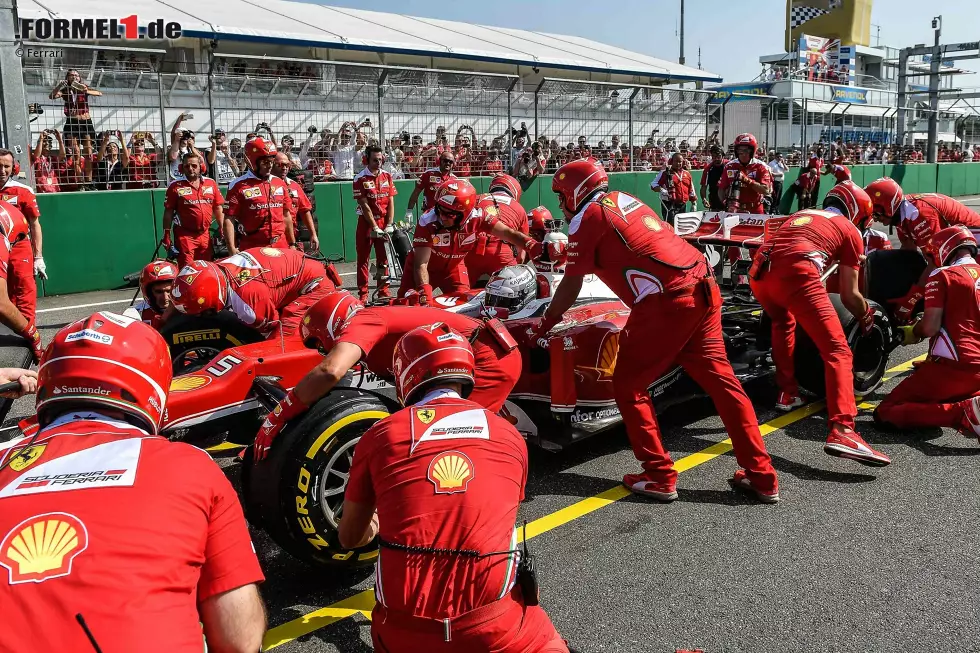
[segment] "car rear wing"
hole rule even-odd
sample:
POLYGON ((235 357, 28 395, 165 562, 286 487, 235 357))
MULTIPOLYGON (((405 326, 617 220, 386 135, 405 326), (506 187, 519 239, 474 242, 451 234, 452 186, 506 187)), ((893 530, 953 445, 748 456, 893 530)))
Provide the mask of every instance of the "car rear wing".
POLYGON ((757 247, 767 240, 789 216, 718 212, 689 212, 675 215, 675 233, 694 244, 731 246, 752 248, 757 247))

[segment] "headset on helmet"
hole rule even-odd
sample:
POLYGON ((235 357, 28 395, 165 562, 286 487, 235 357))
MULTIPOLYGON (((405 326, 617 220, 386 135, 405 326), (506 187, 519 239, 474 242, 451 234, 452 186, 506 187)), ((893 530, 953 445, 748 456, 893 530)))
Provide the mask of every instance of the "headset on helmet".
POLYGON ((904 194, 900 185, 894 180, 888 177, 882 177, 868 184, 865 189, 872 202, 874 215, 889 220, 898 213, 899 207, 904 198, 904 194))
POLYGON ((314 348, 326 352, 332 349, 341 326, 347 318, 363 308, 363 304, 354 297, 348 290, 337 290, 328 293, 310 307, 301 322, 300 327, 301 340, 307 348, 314 348))
POLYGON ((263 158, 275 156, 278 152, 275 144, 270 140, 258 136, 247 141, 244 147, 244 155, 249 169, 255 172, 258 170, 258 162, 263 158))
POLYGON ((13 244, 28 237, 28 223, 26 218, 16 206, 0 200, 0 230, 10 243, 13 244))
POLYGON ((142 294, 145 300, 158 311, 163 309, 156 305, 152 291, 152 286, 157 283, 171 281, 172 282, 176 280, 178 271, 176 264, 165 260, 154 260, 145 266, 140 274, 139 285, 142 294))
POLYGON ((155 329, 135 319, 107 312, 99 312, 61 329, 48 346, 39 366, 36 410, 41 427, 47 425, 61 413, 80 407, 105 408, 119 411, 136 420, 150 433, 158 433, 163 418, 172 374, 172 365, 166 342, 155 329))
POLYGON ((553 178, 552 191, 558 195, 559 203, 564 210, 572 214, 577 213, 587 200, 599 191, 604 192, 608 190, 608 175, 603 167, 595 159, 583 159, 569 162, 558 168, 553 178))
POLYGON ((940 230, 930 238, 927 253, 936 267, 942 267, 948 265, 952 256, 957 249, 964 247, 969 248, 973 256, 977 257, 978 243, 970 229, 963 225, 954 225, 940 230))
POLYGON ((525 308, 537 295, 536 271, 530 265, 512 265, 503 268, 491 276, 487 284, 483 303, 486 308, 504 308, 512 315, 525 308))
POLYGON ((515 200, 519 202, 522 194, 522 188, 517 179, 510 175, 502 173, 497 173, 491 180, 488 187, 488 192, 492 193, 496 190, 502 190, 515 200))
POLYGON ((217 264, 212 262, 197 260, 184 267, 178 274, 172 290, 171 297, 174 306, 179 312, 191 315, 197 315, 210 310, 220 311, 225 308, 228 295, 228 281, 225 271, 217 264))
POLYGON ((550 211, 545 206, 539 206, 527 212, 527 217, 529 225, 529 235, 539 242, 543 242, 545 235, 553 231, 560 231, 563 224, 563 220, 554 218, 550 211))
POLYGON ((393 357, 393 367, 397 396, 402 405, 408 406, 418 401, 427 389, 435 385, 459 382, 462 386, 462 397, 467 397, 473 389, 475 364, 472 348, 468 340, 443 322, 416 328, 405 334, 397 343, 393 357))
POLYGON ((871 198, 862 188, 852 181, 848 180, 836 185, 828 191, 822 205, 825 209, 831 206, 838 208, 862 233, 868 228, 873 220, 873 210, 871 198))
POLYGON ((470 182, 464 179, 451 178, 445 181, 437 188, 434 196, 433 205, 437 215, 449 216, 456 219, 450 228, 455 229, 461 227, 476 205, 476 191, 470 182))

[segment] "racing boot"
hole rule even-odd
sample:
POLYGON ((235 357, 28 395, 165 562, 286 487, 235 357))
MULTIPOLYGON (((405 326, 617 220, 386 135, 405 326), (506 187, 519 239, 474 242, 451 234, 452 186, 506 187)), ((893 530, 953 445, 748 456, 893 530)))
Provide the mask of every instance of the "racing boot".
POLYGON ((888 465, 891 461, 888 456, 871 448, 858 433, 851 428, 846 426, 834 425, 826 441, 824 448, 825 453, 837 457, 851 459, 865 465, 878 467, 888 465))
POLYGON ((377 292, 377 298, 390 298, 391 296, 390 288, 387 284, 379 288, 377 292))
POLYGON ((799 395, 793 395, 787 392, 781 391, 778 398, 775 408, 781 412, 788 412, 805 404, 803 400, 799 395))
POLYGON ((653 478, 647 474, 626 474, 623 479, 623 483, 625 487, 635 494, 638 494, 649 497, 661 502, 671 502, 677 499, 678 495, 675 482, 668 482, 653 478))
POLYGON ((774 504, 780 502, 778 491, 774 490, 770 493, 763 492, 754 486, 744 470, 738 469, 729 481, 732 488, 750 495, 761 503, 774 504))
POLYGON ((963 409, 963 413, 960 424, 957 430, 966 437, 980 439, 980 396, 960 402, 963 409))

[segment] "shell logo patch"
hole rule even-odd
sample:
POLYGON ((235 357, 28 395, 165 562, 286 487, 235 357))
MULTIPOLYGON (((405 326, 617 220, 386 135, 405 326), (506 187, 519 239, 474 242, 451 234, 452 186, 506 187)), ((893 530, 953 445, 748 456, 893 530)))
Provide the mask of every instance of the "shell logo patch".
POLYGON ((169 389, 170 392, 186 392, 201 388, 207 385, 211 382, 211 377, 193 375, 174 378, 171 382, 169 389))
POLYGON ((436 414, 434 410, 430 409, 421 409, 416 411, 416 415, 419 420, 424 424, 430 424, 434 419, 436 414))
POLYGON ((808 217, 801 217, 793 220, 791 224, 794 226, 802 226, 808 224, 812 222, 812 218, 808 217))
POLYGON ((485 209, 486 214, 491 216, 495 216, 499 214, 499 212, 497 208, 493 206, 490 206, 485 209))
POLYGON ((282 250, 276 248, 266 247, 260 250, 262 254, 272 257, 278 257, 282 256, 282 250))
POLYGON ((46 444, 42 444, 26 447, 18 451, 12 458, 9 464, 10 469, 16 472, 24 471, 40 458, 46 448, 46 444))
POLYGON ((460 451, 446 451, 434 457, 429 466, 427 476, 434 485, 436 494, 449 494, 466 492, 470 481, 474 478, 475 470, 471 459, 460 451))
POLYGON ((651 230, 655 232, 660 232, 662 229, 662 227, 657 219, 651 216, 643 217, 643 222, 646 227, 651 230))
POLYGON ((261 188, 257 187, 252 188, 246 188, 243 192, 243 196, 247 199, 253 199, 259 197, 261 197, 262 193, 261 188))
POLYGON ((10 585, 32 582, 40 583, 50 579, 71 574, 73 559, 87 548, 88 542, 87 528, 76 516, 67 513, 55 512, 30 517, 17 525, 7 533, 0 545, 0 565, 8 569, 10 585))
POLYGON ((559 180, 564 180, 566 177, 566 173, 561 173, 559 176, 559 180))

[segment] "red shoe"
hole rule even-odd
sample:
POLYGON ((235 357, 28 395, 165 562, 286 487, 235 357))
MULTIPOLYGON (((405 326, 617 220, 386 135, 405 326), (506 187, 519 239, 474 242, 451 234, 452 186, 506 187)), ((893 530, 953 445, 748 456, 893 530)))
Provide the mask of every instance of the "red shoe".
POLYGON ((851 428, 845 427, 839 430, 831 430, 824 447, 826 453, 833 456, 850 459, 869 466, 887 466, 891 461, 888 456, 873 449, 851 428))
POLYGON ((803 400, 799 395, 792 395, 786 392, 780 392, 775 408, 781 412, 788 412, 805 404, 803 400))
POLYGON ((643 474, 628 474, 624 476, 623 481, 624 486, 635 494, 643 495, 662 502, 671 502, 677 499, 678 495, 675 483, 652 479, 645 473, 643 474))
POLYGON ((975 397, 971 399, 961 402, 963 409, 963 415, 961 419, 961 424, 958 429, 960 433, 967 437, 980 439, 980 397, 975 397))
POLYGON ((378 289, 377 296, 379 298, 390 298, 391 296, 389 286, 386 285, 378 289))
POLYGON ((733 489, 745 492, 753 497, 762 503, 771 504, 779 503, 780 498, 777 490, 770 493, 763 492, 754 487, 745 470, 739 469, 735 473, 732 479, 728 480, 733 489))
POLYGON ((366 292, 359 292, 359 301, 363 304, 367 304, 369 301, 369 294, 366 292))

